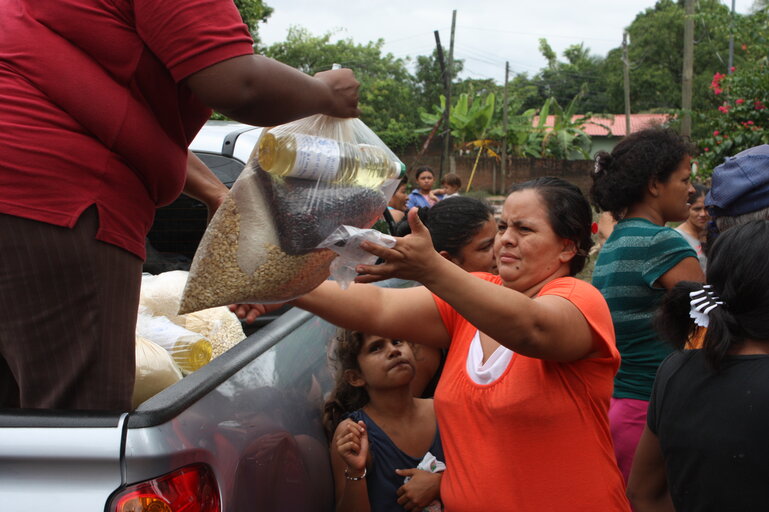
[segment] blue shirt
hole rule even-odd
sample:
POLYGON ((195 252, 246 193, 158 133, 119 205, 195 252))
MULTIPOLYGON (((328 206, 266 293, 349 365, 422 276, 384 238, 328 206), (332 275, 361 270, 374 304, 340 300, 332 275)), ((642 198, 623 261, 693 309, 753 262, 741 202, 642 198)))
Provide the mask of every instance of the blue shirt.
MULTIPOLYGON (((424 196, 420 192, 417 188, 409 194, 406 206, 408 210, 413 207, 428 207, 432 206, 424 196)), ((435 196, 440 200, 443 196, 435 196)))
MULTIPOLYGON (((372 458, 371 465, 367 469, 366 481, 369 500, 372 512, 401 512, 406 510, 397 503, 397 491, 404 483, 404 477, 396 474, 394 470, 414 468, 421 462, 422 458, 414 458, 400 450, 387 435, 363 410, 359 409, 348 416, 353 421, 363 421, 366 426, 372 458)), ((440 439, 439 431, 437 426, 434 440, 429 450, 438 460, 445 461, 440 439)))

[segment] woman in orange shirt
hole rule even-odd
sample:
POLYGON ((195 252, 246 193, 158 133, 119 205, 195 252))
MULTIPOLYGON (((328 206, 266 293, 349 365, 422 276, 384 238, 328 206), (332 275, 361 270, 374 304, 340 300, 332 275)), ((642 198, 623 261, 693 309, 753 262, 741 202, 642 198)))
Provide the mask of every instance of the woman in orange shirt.
MULTIPOLYGON (((340 326, 450 349, 434 401, 447 467, 440 486, 446 512, 504 510, 541 512, 546 510, 629 511, 623 480, 614 458, 607 416, 614 376, 619 365, 610 312, 601 294, 592 285, 572 277, 583 268, 591 243, 591 208, 578 188, 558 178, 541 178, 514 186, 503 207, 494 246, 499 275, 467 273, 434 251, 428 230, 420 222, 415 210, 408 212, 413 234, 399 239, 392 250, 370 244, 364 247, 386 261, 380 265, 358 267, 371 278, 396 277, 421 281, 425 286, 405 289, 389 289, 358 283, 344 292, 331 280, 295 301, 296 305, 315 313, 340 326)), ((248 309, 240 308, 241 317, 248 309)))

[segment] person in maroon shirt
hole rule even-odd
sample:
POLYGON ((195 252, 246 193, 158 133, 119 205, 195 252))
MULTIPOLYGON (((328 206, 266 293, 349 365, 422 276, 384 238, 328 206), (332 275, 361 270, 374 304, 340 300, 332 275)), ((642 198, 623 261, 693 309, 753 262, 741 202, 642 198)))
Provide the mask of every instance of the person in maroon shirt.
POLYGON ((333 70, 310 76, 253 52, 253 41, 231 0, 61 0, 52 3, 29 0, 0 0, 0 171, 0 407, 119 410, 129 409, 134 377, 134 334, 145 237, 152 223, 155 209, 173 201, 182 191, 204 202, 212 212, 221 203, 228 189, 186 148, 214 109, 240 122, 270 126, 318 113, 341 117, 357 117, 357 81, 349 70, 333 70))

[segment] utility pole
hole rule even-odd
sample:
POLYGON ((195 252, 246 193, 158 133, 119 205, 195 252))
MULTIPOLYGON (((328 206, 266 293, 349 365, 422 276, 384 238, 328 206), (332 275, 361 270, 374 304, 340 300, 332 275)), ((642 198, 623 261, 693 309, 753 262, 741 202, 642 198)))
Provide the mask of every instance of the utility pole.
POLYGON ((692 96, 693 68, 693 50, 694 28, 694 0, 685 0, 684 37, 683 71, 682 74, 682 109, 683 113, 681 131, 681 135, 688 137, 691 135, 691 118, 692 96))
POLYGON ((625 116, 626 136, 631 134, 631 123, 630 92, 630 83, 629 70, 630 66, 628 52, 628 42, 627 44, 628 34, 625 30, 623 34, 622 50, 623 50, 622 56, 624 81, 624 94, 625 116))
POLYGON ((500 177, 502 193, 504 193, 505 189, 506 167, 508 154, 507 153, 508 116, 508 92, 509 70, 509 62, 506 61, 505 68, 505 76, 503 94, 503 133, 502 150, 501 173, 501 179, 500 177))
POLYGON ((446 76, 446 125, 446 132, 444 138, 444 145, 443 154, 441 162, 440 177, 443 177, 445 166, 448 165, 450 170, 451 138, 450 120, 451 104, 451 92, 453 76, 453 57, 455 33, 456 21, 456 10, 452 11, 452 20, 448 61, 446 76))
POLYGON ((734 26, 735 4, 735 0, 732 0, 731 8, 730 23, 729 51, 728 64, 728 74, 732 73, 734 53, 734 26))
POLYGON ((442 46, 440 40, 439 32, 436 30, 434 34, 436 42, 437 54, 444 83, 444 96, 447 96, 446 107, 443 113, 443 125, 444 149, 441 155, 439 174, 442 178, 445 159, 448 158, 447 150, 450 134, 450 104, 448 100, 448 92, 450 88, 450 80, 448 71, 446 65, 442 46))

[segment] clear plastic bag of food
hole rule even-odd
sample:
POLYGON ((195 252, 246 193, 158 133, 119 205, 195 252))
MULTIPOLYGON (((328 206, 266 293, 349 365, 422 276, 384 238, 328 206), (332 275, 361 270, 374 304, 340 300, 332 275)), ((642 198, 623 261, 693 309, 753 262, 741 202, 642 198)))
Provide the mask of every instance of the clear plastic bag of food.
POLYGON ((173 322, 167 316, 153 316, 147 313, 146 308, 140 307, 137 318, 136 334, 155 343, 167 351, 184 374, 189 374, 210 362, 212 355, 212 346, 209 340, 200 334, 180 326, 173 322))
POLYGON ((315 288, 330 275, 329 266, 337 254, 317 246, 340 226, 347 225, 359 228, 370 228, 381 216, 406 167, 388 147, 359 119, 342 119, 316 115, 264 130, 246 166, 207 228, 195 255, 179 309, 180 314, 233 303, 275 303, 293 299, 315 288))

